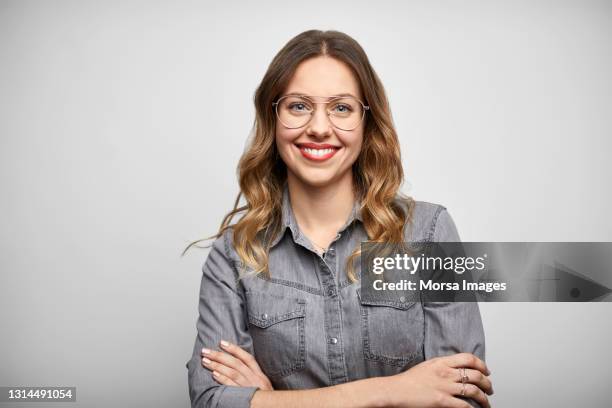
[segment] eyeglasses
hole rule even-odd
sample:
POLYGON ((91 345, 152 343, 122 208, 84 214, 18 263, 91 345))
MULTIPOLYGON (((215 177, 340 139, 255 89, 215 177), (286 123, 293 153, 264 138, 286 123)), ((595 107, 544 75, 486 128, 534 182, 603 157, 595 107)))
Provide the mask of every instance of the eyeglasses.
POLYGON ((327 114, 333 126, 341 130, 349 131, 353 130, 359 126, 365 116, 365 112, 370 108, 356 98, 351 96, 343 96, 321 97, 322 98, 332 98, 326 102, 315 102, 311 99, 316 96, 289 94, 281 97, 275 102, 271 103, 275 108, 276 115, 278 119, 286 128, 295 129, 303 127, 312 119, 315 109, 315 104, 325 104, 327 114))

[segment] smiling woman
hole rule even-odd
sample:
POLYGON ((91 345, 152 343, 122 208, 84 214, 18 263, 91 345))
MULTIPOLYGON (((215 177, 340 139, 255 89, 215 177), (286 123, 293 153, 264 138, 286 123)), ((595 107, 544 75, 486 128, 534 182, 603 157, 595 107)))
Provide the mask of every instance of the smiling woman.
MULTIPOLYGON (((325 195, 344 197, 345 208, 313 208, 295 211, 304 218, 299 224, 319 252, 323 251, 329 244, 346 218, 344 214, 352 205, 354 194, 351 168, 358 158, 362 148, 364 128, 362 124, 367 107, 359 100, 363 98, 359 83, 348 65, 343 62, 326 55, 321 55, 306 60, 298 65, 283 95, 273 104, 276 108, 277 119, 275 132, 276 136, 276 146, 283 163, 288 167, 287 184, 295 196, 302 193, 325 195), (306 218, 310 212, 331 211, 328 217, 319 218, 325 225, 317 225, 317 220, 306 218), (331 96, 307 96, 311 94, 331 96), (321 102, 315 102, 315 99, 325 99, 321 102)), ((299 205, 296 201, 294 208, 299 205)))
POLYGON ((359 83, 345 63, 331 57, 323 55, 306 60, 298 66, 287 88, 286 95, 281 97, 277 103, 276 146, 283 162, 289 167, 288 178, 295 179, 289 183, 300 183, 305 186, 324 187, 343 182, 351 190, 351 167, 359 155, 363 141, 363 128, 361 124, 365 111, 361 102, 352 97, 335 97, 340 94, 352 94, 362 98, 359 83), (301 92, 307 92, 317 95, 332 95, 329 97, 291 96, 301 92), (315 105, 314 98, 329 99, 315 105), (338 128, 337 123, 346 125, 344 130, 338 128), (314 106, 325 106, 325 109, 315 109, 314 106))
POLYGON ((253 138, 238 165, 240 191, 233 209, 223 220, 203 266, 196 339, 191 359, 187 362, 190 398, 193 407, 309 407, 316 406, 353 407, 386 406, 417 407, 452 407, 489 406, 487 395, 493 391, 484 360, 484 333, 477 303, 434 303, 406 301, 373 301, 361 295, 359 284, 361 271, 359 261, 361 242, 460 241, 455 225, 445 206, 411 199, 400 192, 403 176, 399 145, 384 89, 361 46, 350 36, 336 31, 309 30, 291 39, 273 60, 255 94, 256 117, 253 138), (239 221, 232 223, 233 216, 243 213, 239 221), (238 207, 242 195, 247 205, 238 207))

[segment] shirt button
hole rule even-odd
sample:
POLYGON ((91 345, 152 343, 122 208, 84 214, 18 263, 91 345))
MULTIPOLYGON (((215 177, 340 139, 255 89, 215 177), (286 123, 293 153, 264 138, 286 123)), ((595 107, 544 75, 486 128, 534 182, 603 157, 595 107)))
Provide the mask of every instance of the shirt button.
POLYGON ((337 344, 338 340, 336 337, 331 337, 333 338, 329 338, 331 339, 329 340, 331 344, 337 344))
POLYGON ((335 295, 335 290, 333 288, 329 288, 331 289, 328 289, 328 295, 331 296, 335 295))
POLYGON ((399 302, 403 302, 402 303, 406 301, 406 298, 403 296, 401 296, 399 300, 401 301, 399 302))
POLYGON ((268 319, 268 315, 265 313, 264 312, 261 316, 262 321, 263 320, 267 320, 268 319))

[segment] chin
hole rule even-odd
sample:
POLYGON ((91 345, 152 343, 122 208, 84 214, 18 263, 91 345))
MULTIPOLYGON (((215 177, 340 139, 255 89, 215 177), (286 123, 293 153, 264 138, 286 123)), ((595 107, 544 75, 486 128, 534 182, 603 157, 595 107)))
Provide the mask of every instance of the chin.
POLYGON ((309 176, 307 177, 300 177, 301 181, 305 184, 312 187, 323 187, 333 183, 334 180, 332 176, 316 177, 309 176))

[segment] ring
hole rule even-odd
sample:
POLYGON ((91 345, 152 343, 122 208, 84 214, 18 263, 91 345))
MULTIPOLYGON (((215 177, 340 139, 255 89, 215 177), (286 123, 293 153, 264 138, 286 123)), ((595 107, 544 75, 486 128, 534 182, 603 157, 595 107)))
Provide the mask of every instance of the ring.
POLYGON ((464 368, 462 368, 463 372, 462 377, 462 383, 469 382, 469 378, 466 373, 466 369, 464 368))
POLYGON ((460 369, 461 381, 462 383, 461 396, 465 396, 465 385, 466 383, 469 379, 467 375, 464 367, 461 367, 460 369))

